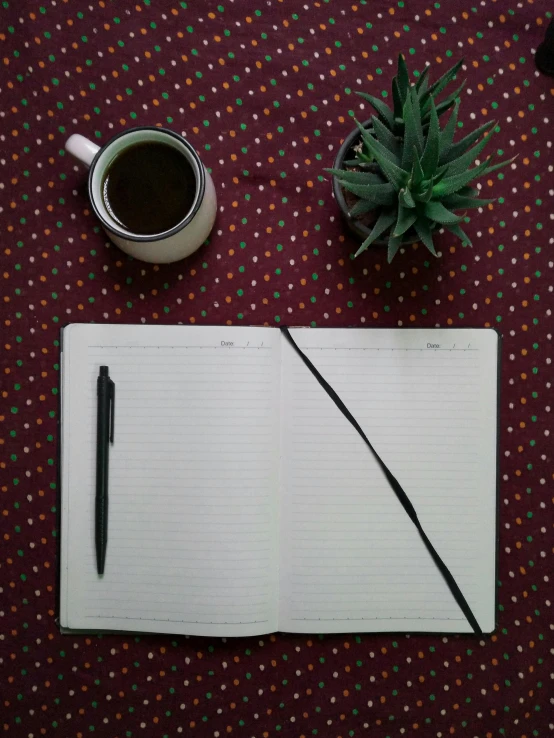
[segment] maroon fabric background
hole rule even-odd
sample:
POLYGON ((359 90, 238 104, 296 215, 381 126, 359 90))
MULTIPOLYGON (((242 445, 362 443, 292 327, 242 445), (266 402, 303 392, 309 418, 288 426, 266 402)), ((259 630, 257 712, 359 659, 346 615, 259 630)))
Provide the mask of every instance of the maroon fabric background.
POLYGON ((176 736, 392 736, 546 736, 552 726, 552 449, 551 438, 553 209, 552 136, 554 81, 536 74, 532 57, 550 17, 547 1, 451 3, 284 0, 184 2, 81 0, 6 0, 1 3, 1 302, 0 513, 0 727, 9 736, 176 736), (498 632, 491 638, 389 635, 275 636, 234 641, 177 637, 63 637, 56 628, 56 475, 58 343, 60 325, 72 321, 294 324, 325 326, 496 326, 504 335, 501 411, 501 504, 498 632), (389 88, 398 51, 404 52, 412 69, 431 61, 435 77, 462 54, 466 57, 468 84, 460 114, 466 130, 495 116, 501 126, 493 146, 520 157, 514 166, 482 183, 485 193, 501 199, 467 226, 475 248, 465 249, 447 235, 437 238, 443 258, 435 260, 420 247, 411 247, 389 266, 378 248, 352 262, 355 245, 345 233, 323 172, 352 126, 350 110, 363 120, 369 111, 351 91, 361 88, 378 95, 389 88), (86 202, 85 175, 62 150, 67 136, 77 131, 101 143, 123 128, 138 124, 161 124, 186 133, 213 174, 221 209, 210 244, 182 263, 159 267, 132 261, 106 242, 86 202))

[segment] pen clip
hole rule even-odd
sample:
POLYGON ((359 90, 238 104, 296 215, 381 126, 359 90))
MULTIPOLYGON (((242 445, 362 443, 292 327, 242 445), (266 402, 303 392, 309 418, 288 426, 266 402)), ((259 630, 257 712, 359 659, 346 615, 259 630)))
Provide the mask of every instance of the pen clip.
POLYGON ((115 414, 115 384, 110 378, 109 383, 110 405, 110 435, 109 439, 112 444, 114 443, 114 436, 115 414))

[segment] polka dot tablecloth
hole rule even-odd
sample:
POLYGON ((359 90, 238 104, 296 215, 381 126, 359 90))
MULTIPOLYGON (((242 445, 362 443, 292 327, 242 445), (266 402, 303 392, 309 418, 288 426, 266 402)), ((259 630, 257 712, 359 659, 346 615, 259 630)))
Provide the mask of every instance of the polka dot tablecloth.
POLYGON ((554 726, 552 674, 552 438, 553 177, 554 81, 536 73, 533 57, 553 10, 546 0, 375 1, 361 0, 187 0, 3 0, 1 4, 0 153, 1 306, 0 505, 0 729, 8 736, 227 736, 438 736, 519 737, 547 736, 554 726), (60 326, 71 321, 339 326, 496 326, 504 336, 500 428, 500 547, 498 627, 495 636, 475 637, 383 635, 283 636, 233 640, 156 636, 60 636, 56 624, 58 380, 60 326), (498 198, 467 226, 475 248, 465 248, 446 234, 436 239, 443 257, 435 260, 420 246, 411 246, 387 266, 385 251, 375 248, 353 261, 355 246, 341 221, 325 173, 354 120, 370 117, 357 88, 386 98, 400 50, 413 70, 431 62, 435 78, 463 54, 468 82, 460 114, 464 130, 497 118, 496 148, 501 156, 520 155, 515 164, 480 183, 485 195, 498 198), (210 241, 192 257, 174 265, 156 266, 131 260, 106 241, 86 199, 85 174, 64 151, 66 136, 77 131, 100 143, 126 127, 145 124, 166 126, 188 136, 213 174, 219 200, 218 218, 210 241))

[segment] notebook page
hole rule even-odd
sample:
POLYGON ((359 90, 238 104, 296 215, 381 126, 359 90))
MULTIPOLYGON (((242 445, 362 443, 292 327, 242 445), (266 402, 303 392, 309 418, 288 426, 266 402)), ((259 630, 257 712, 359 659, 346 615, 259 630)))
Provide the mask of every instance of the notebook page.
MULTIPOLYGON (((345 403, 412 502, 426 533, 453 575, 484 632, 494 630, 495 585, 497 363, 498 337, 493 330, 297 329, 290 334, 345 403)), ((415 529, 363 440, 335 405, 287 341, 283 338, 283 390, 280 591, 279 629, 300 632, 383 631, 434 631, 467 632, 472 631, 415 529)))
POLYGON ((64 333, 63 372, 62 588, 61 625, 71 628, 132 630, 234 636, 268 633, 276 630, 278 578, 278 517, 280 338, 276 329, 163 326, 71 325, 64 333), (115 414, 115 443, 110 447, 108 547, 104 577, 97 577, 94 541, 96 414, 96 382, 100 365, 107 365, 116 387, 115 414))

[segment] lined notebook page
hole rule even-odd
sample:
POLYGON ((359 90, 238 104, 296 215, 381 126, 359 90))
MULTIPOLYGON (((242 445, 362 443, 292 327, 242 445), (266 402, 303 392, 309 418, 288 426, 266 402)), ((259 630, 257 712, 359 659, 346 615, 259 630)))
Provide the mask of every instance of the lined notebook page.
MULTIPOLYGON (((462 590, 483 631, 493 631, 495 594, 497 333, 485 330, 310 330, 291 330, 294 339, 343 400, 413 503, 424 528, 462 590)), ((281 502, 280 630, 303 632, 382 631, 472 631, 441 575, 366 445, 289 345, 283 339, 283 468, 281 502)))
POLYGON ((168 326, 71 326, 64 332, 63 373, 62 589, 61 624, 69 628, 135 630, 210 635, 249 635, 271 632, 277 629, 278 565, 278 517, 280 341, 278 330, 168 326), (104 577, 97 577, 94 542, 96 411, 96 382, 100 365, 107 365, 116 387, 115 442, 110 448, 108 549, 104 577))

